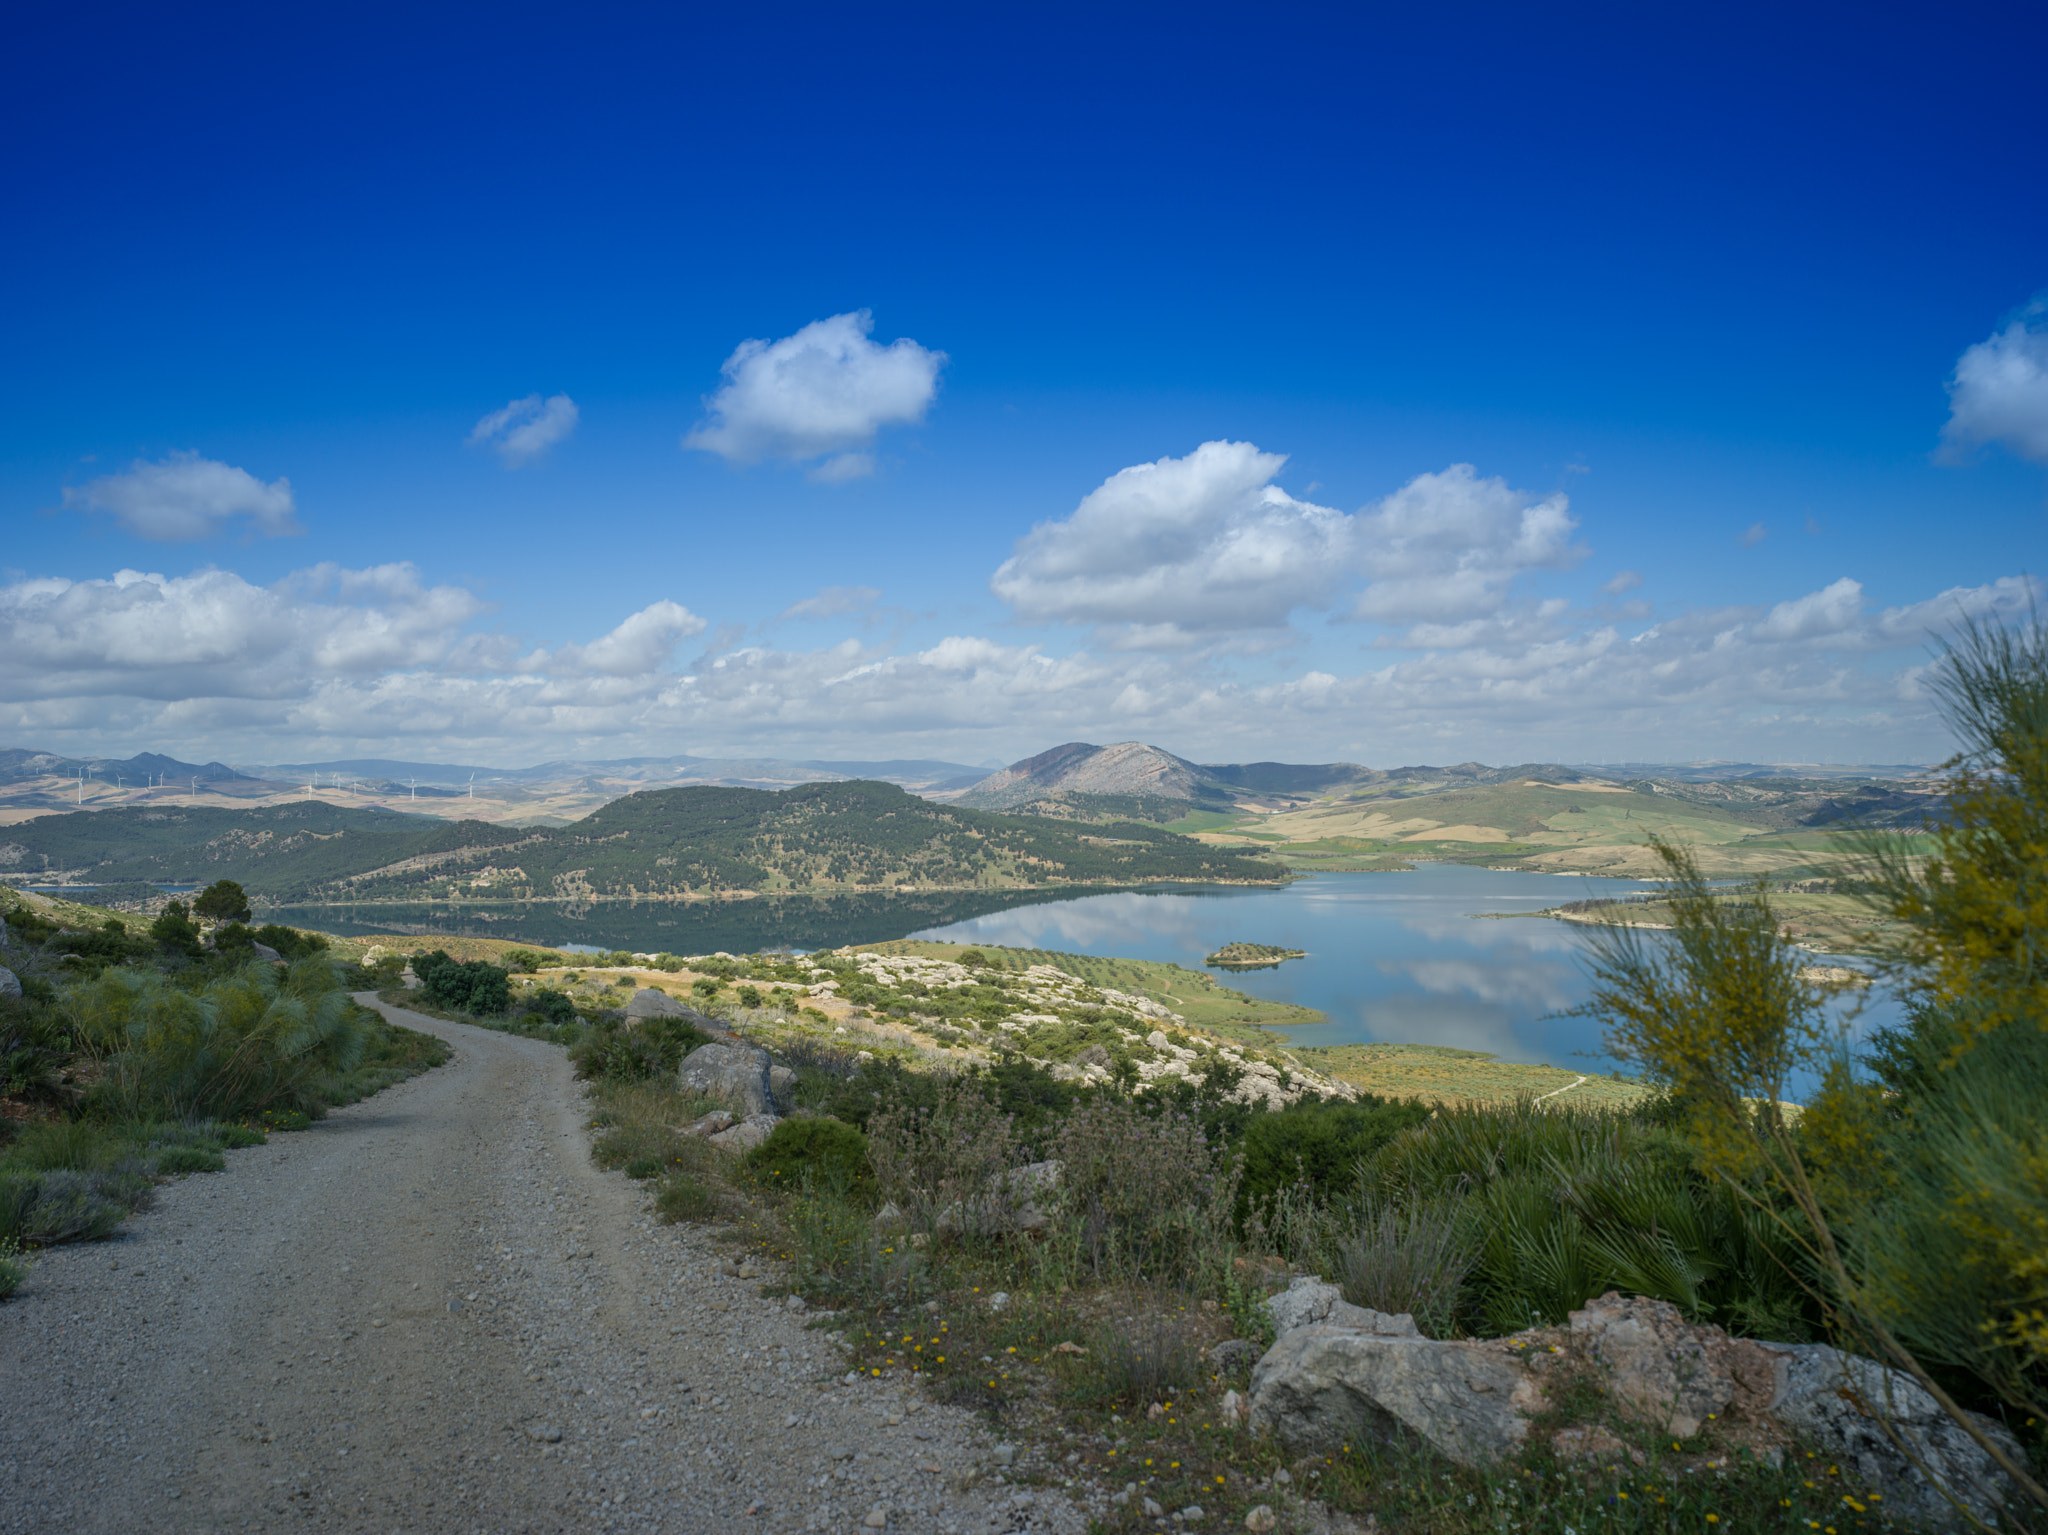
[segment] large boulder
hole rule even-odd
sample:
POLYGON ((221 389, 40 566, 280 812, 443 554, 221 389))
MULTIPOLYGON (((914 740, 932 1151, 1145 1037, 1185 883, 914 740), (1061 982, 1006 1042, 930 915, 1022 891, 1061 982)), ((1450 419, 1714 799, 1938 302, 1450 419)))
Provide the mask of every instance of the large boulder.
POLYGON ((1727 1410, 1735 1397, 1739 1375, 1750 1388, 1750 1408, 1767 1408, 1772 1391, 1772 1366, 1759 1344, 1729 1338, 1717 1329, 1693 1327, 1671 1303, 1638 1297, 1625 1299, 1612 1292, 1569 1314, 1572 1343, 1605 1374, 1605 1391, 1627 1419, 1659 1425, 1676 1438, 1693 1438, 1709 1419, 1727 1410))
POLYGON ((778 1111, 786 1115, 795 1108, 795 1091, 798 1079, 796 1072, 789 1067, 777 1064, 769 1067, 769 1091, 778 1111))
POLYGON ((1292 1453, 1318 1453, 1385 1440, 1406 1429, 1463 1465, 1483 1464, 1520 1449, 1529 1432, 1528 1415, 1546 1405, 1540 1388, 1519 1361, 1485 1345, 1368 1332, 1357 1328, 1321 1323, 1295 1327, 1279 1338, 1254 1369, 1250 1389, 1250 1423, 1254 1431, 1274 1434, 1292 1453))
POLYGON ((23 988, 17 976, 9 969, 0 966, 0 998, 9 999, 20 999, 23 995, 23 988))
POLYGON ((645 987, 638 989, 623 1010, 628 1021, 654 1017, 681 1017, 696 1021, 701 1015, 657 988, 645 987))
POLYGON ((774 1102, 770 1087, 770 1061, 766 1052, 745 1044, 711 1043, 697 1047, 684 1058, 679 1069, 680 1087, 727 1103, 745 1115, 774 1114, 774 1102))

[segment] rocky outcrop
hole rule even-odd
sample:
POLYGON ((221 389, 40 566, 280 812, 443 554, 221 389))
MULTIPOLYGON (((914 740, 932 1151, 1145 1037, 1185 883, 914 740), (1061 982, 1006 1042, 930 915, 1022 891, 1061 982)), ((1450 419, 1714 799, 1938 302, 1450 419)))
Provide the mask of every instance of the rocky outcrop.
POLYGON ((17 976, 9 969, 0 966, 0 999, 19 1000, 23 995, 23 988, 17 976))
POLYGON ((739 1154, 752 1150, 764 1143, 779 1120, 773 1114, 751 1114, 731 1127, 707 1136, 708 1143, 730 1153, 739 1154))
MULTIPOLYGON (((1331 1284, 1300 1278, 1268 1302, 1279 1336, 1251 1376, 1250 1423, 1298 1452, 1314 1452, 1407 1431, 1467 1465, 1490 1461, 1523 1447, 1532 1431, 1530 1416, 1544 1411, 1563 1385, 1591 1382, 1621 1417, 1665 1438, 1708 1441, 1707 1465, 1736 1446, 1772 1458, 1798 1438, 1843 1463, 1866 1490, 1883 1494, 1889 1511, 1939 1522, 1953 1517, 1942 1487, 1987 1519, 2006 1502, 2010 1486, 1989 1455, 1903 1373, 1823 1345, 1794 1346, 1732 1338, 1718 1328, 1691 1324, 1669 1303, 1609 1293, 1572 1313, 1568 1324, 1489 1341, 1435 1341, 1419 1337, 1411 1321, 1347 1305, 1331 1284)), ((1602 1424, 1553 1429, 1553 1449, 1565 1456, 1622 1454, 1626 1445, 1602 1424)), ((2019 1447, 2003 1429, 1980 1417, 1975 1423, 2019 1460, 2019 1447)))
MULTIPOLYGON (((1992 1460, 1926 1391, 1902 1373, 1824 1345, 1763 1345, 1774 1357, 1777 1371, 1771 1415, 1854 1466, 1864 1482, 1882 1490, 1892 1505, 1922 1518, 1941 1519, 1952 1514, 1948 1504, 1885 1432, 1886 1423, 1923 1466, 1982 1518, 1988 1518, 2007 1500, 2009 1485, 1992 1460)), ((2025 1459, 2019 1445, 2001 1426, 1980 1417, 1976 1423, 2019 1464, 2025 1459)))
POLYGON ((1300 1327, 1325 1324, 1354 1329, 1374 1335, 1415 1338, 1421 1336, 1410 1314, 1389 1314, 1345 1302, 1338 1287, 1313 1276, 1297 1276, 1285 1291, 1270 1297, 1263 1303, 1275 1325, 1276 1337, 1281 1337, 1300 1327))
POLYGON ((935 1224, 941 1234, 968 1232, 984 1235, 1036 1231, 1048 1224, 1050 1207, 1059 1187, 1062 1164, 1055 1159, 1015 1167, 991 1180, 985 1195, 964 1209, 958 1202, 941 1211, 935 1224))
POLYGON ((1315 1453, 1384 1440, 1405 1429, 1463 1465, 1489 1462, 1520 1449, 1530 1432, 1529 1415, 1546 1405, 1541 1389, 1521 1362, 1479 1345, 1373 1333, 1326 1322, 1296 1327, 1282 1336, 1260 1361, 1252 1375, 1250 1421, 1253 1430, 1273 1434, 1295 1453, 1315 1453))
POLYGON ((685 1057, 679 1069, 679 1083, 683 1089, 727 1102, 736 1110, 748 1115, 772 1114, 775 1107, 770 1085, 770 1060, 766 1052, 744 1044, 710 1043, 698 1047, 685 1057))

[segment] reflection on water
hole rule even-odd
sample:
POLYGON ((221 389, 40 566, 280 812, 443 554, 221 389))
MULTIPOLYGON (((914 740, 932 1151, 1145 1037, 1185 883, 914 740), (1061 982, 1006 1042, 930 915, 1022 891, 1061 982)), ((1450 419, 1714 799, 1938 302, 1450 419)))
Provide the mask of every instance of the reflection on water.
MULTIPOLYGON (((1580 962, 1588 929, 1549 919, 1487 920, 1471 914, 1530 912, 1570 900, 1635 893, 1650 888, 1639 882, 1428 865, 1407 874, 1327 874, 1279 888, 1167 887, 1095 893, 991 892, 628 905, 480 904, 285 908, 265 917, 351 935, 439 933, 680 954, 821 948, 908 936, 1146 958, 1202 968, 1204 957, 1230 941, 1247 941, 1307 950, 1307 957, 1267 970, 1211 973, 1234 990, 1318 1009, 1329 1021, 1290 1032, 1303 1045, 1382 1041, 1451 1046, 1597 1073, 1612 1070, 1596 1023, 1557 1016, 1583 1000, 1588 986, 1580 962)), ((1863 1015, 1863 1028, 1893 1020, 1896 1009, 1879 1000, 1863 1015)))
POLYGON ((1042 890, 767 899, 726 902, 658 903, 366 903, 344 906, 288 906, 265 910, 264 919, 350 936, 443 934, 519 941, 548 947, 579 946, 675 954, 748 953, 777 948, 806 950, 900 938, 917 929, 956 922, 1026 904, 1039 905, 1077 897, 1049 896, 1042 890))
MULTIPOLYGON (((1584 1000, 1588 986, 1580 961, 1588 929, 1550 919, 1485 920, 1470 914, 1531 912, 1570 900, 1630 894, 1651 888, 1639 881, 1553 876, 1428 864, 1410 874, 1327 874, 1277 890, 1136 891, 987 914, 929 930, 917 936, 1131 956, 1201 967, 1205 956, 1229 941, 1257 942, 1307 950, 1308 956, 1262 972, 1210 972, 1235 990, 1318 1009, 1329 1021, 1289 1032, 1302 1045, 1381 1041, 1451 1046, 1593 1072, 1614 1070, 1595 1022, 1557 1016, 1584 1000)), ((1865 1024, 1881 1020, 1882 1005, 1866 1013, 1865 1024)))

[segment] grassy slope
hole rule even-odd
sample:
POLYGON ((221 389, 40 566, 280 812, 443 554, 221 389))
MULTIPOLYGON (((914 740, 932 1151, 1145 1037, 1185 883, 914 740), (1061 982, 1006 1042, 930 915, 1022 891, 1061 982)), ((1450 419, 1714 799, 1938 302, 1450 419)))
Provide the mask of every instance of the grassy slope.
POLYGON ((1787 827, 1773 805, 1706 803, 1642 789, 1573 788, 1526 782, 1419 794, 1371 793, 1277 814, 1244 818, 1229 828, 1196 833, 1214 844, 1255 846, 1296 869, 1346 871, 1400 869, 1420 860, 1635 877, 1657 872, 1645 843, 1651 832, 1692 845, 1707 873, 1718 875, 1776 872, 1824 866, 1837 856, 1837 834, 1823 828, 1787 827))
POLYGON ((1606 1076, 1589 1076, 1561 1067, 1501 1061, 1486 1053, 1443 1047, 1378 1042, 1293 1048, 1304 1064, 1370 1092, 1386 1096, 1420 1098, 1434 1102, 1501 1101, 1523 1093, 1557 1096, 1549 1101, 1614 1105, 1638 1100, 1648 1091, 1637 1083, 1606 1076))

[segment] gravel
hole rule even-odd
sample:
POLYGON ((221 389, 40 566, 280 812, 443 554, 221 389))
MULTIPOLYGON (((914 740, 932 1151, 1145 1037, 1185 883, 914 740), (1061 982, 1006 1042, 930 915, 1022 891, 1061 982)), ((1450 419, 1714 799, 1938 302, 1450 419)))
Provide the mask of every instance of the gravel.
POLYGON ((0 1530, 151 1532, 331 1528, 434 1531, 725 1530, 1082 1531, 1086 1518, 1061 1490, 1014 1486, 973 1416, 926 1403, 908 1381, 849 1377, 844 1355, 816 1318, 760 1295, 763 1277, 741 1280, 705 1230, 656 1224, 644 1190, 590 1162, 581 1093, 559 1048, 387 1007, 365 993, 358 1000, 456 1047, 450 1063, 265 1146, 230 1152, 228 1173, 179 1180, 110 1240, 49 1250, 0 1317, 0 1530))

